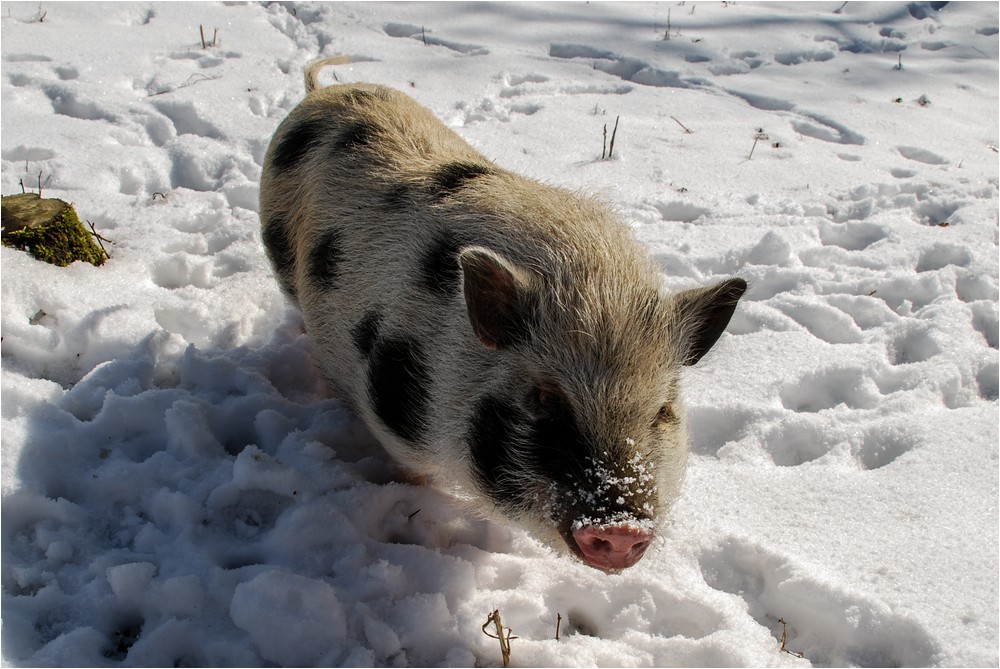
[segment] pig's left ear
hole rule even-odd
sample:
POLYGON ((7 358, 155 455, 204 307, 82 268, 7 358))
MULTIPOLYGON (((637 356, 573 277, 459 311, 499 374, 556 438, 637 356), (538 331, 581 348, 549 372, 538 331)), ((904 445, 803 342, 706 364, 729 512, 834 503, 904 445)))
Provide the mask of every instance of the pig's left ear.
POLYGON ((739 278, 733 278, 713 286, 685 291, 674 296, 675 322, 686 341, 680 343, 686 350, 685 365, 694 365, 708 352, 717 341, 728 324, 735 310, 738 301, 747 289, 746 281, 739 278))
POLYGON ((463 249, 458 256, 463 274, 463 289, 470 322, 474 331, 484 346, 491 349, 503 349, 526 341, 530 335, 530 326, 533 316, 534 281, 526 271, 493 251, 483 247, 474 246, 463 249))

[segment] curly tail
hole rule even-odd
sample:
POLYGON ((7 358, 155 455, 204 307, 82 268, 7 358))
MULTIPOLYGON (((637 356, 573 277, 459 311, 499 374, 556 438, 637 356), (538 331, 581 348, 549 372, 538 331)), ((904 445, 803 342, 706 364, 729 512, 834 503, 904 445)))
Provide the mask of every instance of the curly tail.
POLYGON ((338 55, 313 61, 306 65, 304 72, 305 87, 307 95, 320 88, 318 79, 319 71, 323 68, 329 65, 339 65, 352 62, 353 60, 350 56, 338 55))

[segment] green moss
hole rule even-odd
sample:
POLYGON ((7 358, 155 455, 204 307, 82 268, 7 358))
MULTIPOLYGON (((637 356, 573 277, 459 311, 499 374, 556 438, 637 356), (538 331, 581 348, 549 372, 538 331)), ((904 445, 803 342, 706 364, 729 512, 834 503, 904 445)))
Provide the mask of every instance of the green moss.
POLYGON ((26 251, 38 259, 59 266, 66 266, 78 259, 99 266, 105 262, 106 256, 103 250, 94 243, 92 236, 85 228, 71 205, 61 200, 49 198, 43 199, 33 192, 2 197, 2 244, 26 251))

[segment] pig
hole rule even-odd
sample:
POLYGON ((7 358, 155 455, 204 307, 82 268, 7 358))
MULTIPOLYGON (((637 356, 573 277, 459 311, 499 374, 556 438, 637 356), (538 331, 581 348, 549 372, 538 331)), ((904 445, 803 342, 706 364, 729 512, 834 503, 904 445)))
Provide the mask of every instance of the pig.
POLYGON ((681 369, 699 362, 721 336, 748 284, 738 277, 668 295, 659 270, 626 225, 598 199, 513 174, 487 159, 412 98, 390 87, 365 83, 319 86, 319 70, 346 58, 315 61, 305 69, 306 96, 279 125, 267 149, 260 185, 262 240, 280 287, 301 313, 312 352, 329 386, 365 423, 387 451, 409 471, 450 491, 484 516, 512 521, 598 570, 616 572, 636 564, 654 539, 680 489, 688 452, 680 384, 681 369))

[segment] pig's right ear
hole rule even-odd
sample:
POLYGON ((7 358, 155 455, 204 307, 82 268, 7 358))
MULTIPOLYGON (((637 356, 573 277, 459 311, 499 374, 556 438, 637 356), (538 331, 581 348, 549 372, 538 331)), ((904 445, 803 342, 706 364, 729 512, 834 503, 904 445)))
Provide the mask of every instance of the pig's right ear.
POLYGON ((686 351, 683 365, 694 365, 708 352, 721 336, 734 313, 737 303, 747 289, 747 282, 740 278, 733 278, 713 286, 689 290, 677 294, 674 299, 676 319, 685 340, 682 345, 686 351))
POLYGON ((470 322, 477 336, 485 347, 492 349, 503 349, 526 341, 530 335, 534 289, 531 277, 525 270, 511 263, 498 254, 483 247, 474 246, 463 249, 458 256, 463 274, 464 294, 470 322))

